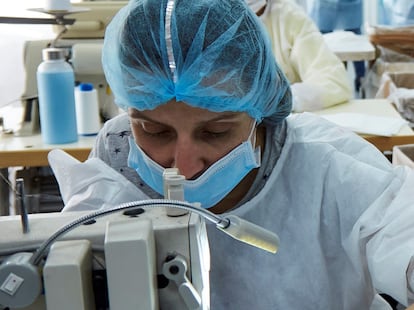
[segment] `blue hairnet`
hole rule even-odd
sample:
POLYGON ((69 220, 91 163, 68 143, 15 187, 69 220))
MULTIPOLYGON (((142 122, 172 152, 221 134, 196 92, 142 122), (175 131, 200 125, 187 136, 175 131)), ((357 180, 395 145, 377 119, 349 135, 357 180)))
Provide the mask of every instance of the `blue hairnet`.
POLYGON ((108 82, 113 92, 117 105, 124 109, 130 107, 140 110, 150 110, 175 98, 192 106, 206 109, 216 112, 230 111, 245 112, 260 123, 264 119, 276 123, 285 118, 291 111, 291 95, 288 82, 276 63, 265 31, 257 17, 242 0, 130 0, 130 2, 115 15, 106 31, 103 49, 103 67, 108 82))

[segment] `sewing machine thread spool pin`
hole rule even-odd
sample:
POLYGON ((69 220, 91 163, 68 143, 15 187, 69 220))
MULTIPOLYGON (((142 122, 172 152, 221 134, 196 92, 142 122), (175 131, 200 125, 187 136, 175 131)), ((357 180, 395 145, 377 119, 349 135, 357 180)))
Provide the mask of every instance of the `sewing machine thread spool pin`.
MULTIPOLYGON (((163 174, 164 188, 164 197, 167 199, 172 200, 185 201, 184 194, 184 188, 183 184, 185 177, 179 174, 179 170, 176 168, 166 168, 163 174)), ((167 208, 166 211, 168 216, 181 216, 187 214, 188 212, 187 210, 176 208, 167 208)))

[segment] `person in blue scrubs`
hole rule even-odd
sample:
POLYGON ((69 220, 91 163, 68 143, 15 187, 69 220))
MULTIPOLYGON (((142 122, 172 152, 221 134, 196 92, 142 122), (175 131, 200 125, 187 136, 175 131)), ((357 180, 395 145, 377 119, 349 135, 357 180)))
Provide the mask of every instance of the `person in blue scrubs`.
MULTIPOLYGON (((311 17, 317 25, 322 33, 327 33, 336 30, 341 30, 350 31, 356 34, 361 34, 361 30, 363 18, 363 11, 362 0, 313 0, 309 7, 308 12, 311 17)), ((355 91, 359 92, 362 80, 365 74, 365 61, 354 61, 355 77, 354 83, 355 91)))

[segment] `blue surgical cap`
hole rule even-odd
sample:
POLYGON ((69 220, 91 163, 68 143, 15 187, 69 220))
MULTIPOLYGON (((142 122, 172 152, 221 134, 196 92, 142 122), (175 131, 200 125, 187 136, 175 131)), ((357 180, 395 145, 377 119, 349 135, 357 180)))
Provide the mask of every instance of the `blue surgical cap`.
POLYGON ((247 6, 243 0, 130 0, 128 4, 117 13, 106 30, 102 58, 105 75, 114 95, 116 104, 125 110, 130 107, 140 110, 151 110, 173 99, 184 102, 188 105, 216 112, 232 111, 237 112, 245 112, 257 121, 266 120, 277 124, 291 112, 291 96, 289 84, 283 73, 276 64, 266 32, 255 14, 247 6))

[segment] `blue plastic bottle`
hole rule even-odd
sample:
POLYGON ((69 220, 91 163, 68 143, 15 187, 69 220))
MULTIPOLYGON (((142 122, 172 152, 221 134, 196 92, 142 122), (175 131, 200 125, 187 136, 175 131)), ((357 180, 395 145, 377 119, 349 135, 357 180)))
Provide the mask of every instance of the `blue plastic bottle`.
POLYGON ((65 60, 64 50, 57 48, 47 48, 42 51, 43 61, 39 66, 37 70, 37 78, 39 102, 40 123, 43 142, 47 144, 61 144, 74 142, 78 141, 74 92, 75 83, 74 80, 74 73, 72 67, 65 60))

